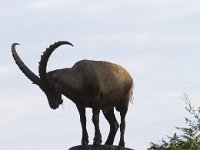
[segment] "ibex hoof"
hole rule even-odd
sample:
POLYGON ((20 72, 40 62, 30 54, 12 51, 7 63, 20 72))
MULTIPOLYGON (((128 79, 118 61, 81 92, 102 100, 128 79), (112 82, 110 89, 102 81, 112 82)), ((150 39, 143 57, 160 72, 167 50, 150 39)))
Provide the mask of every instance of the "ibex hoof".
POLYGON ((89 141, 87 140, 82 140, 82 145, 88 145, 89 141))
POLYGON ((108 140, 105 142, 105 145, 113 145, 113 142, 108 140))
POLYGON ((93 144, 94 145, 101 145, 102 141, 101 139, 96 139, 95 137, 93 144))
POLYGON ((125 147, 125 142, 124 141, 120 141, 119 144, 119 146, 124 147, 125 147))

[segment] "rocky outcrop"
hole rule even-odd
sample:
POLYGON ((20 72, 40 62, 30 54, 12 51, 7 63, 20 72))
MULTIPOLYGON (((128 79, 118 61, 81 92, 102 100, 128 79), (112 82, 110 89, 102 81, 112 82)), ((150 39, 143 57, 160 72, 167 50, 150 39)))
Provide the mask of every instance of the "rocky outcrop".
POLYGON ((96 145, 98 146, 92 145, 87 145, 83 146, 75 146, 70 148, 69 150, 133 150, 135 149, 126 148, 118 146, 108 145, 96 145))

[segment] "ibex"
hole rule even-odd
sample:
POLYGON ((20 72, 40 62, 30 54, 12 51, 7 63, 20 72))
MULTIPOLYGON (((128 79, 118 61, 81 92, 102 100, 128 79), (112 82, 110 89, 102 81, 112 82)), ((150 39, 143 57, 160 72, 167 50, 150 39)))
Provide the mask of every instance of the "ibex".
POLYGON ((124 68, 119 65, 108 62, 103 61, 83 60, 77 62, 70 68, 59 69, 54 71, 46 72, 47 64, 50 56, 55 49, 64 44, 67 44, 73 46, 70 42, 64 41, 59 41, 51 45, 46 50, 41 57, 39 64, 39 76, 35 75, 23 62, 18 55, 15 48, 18 43, 13 43, 11 47, 13 57, 16 63, 20 69, 32 82, 40 87, 42 91, 46 94, 48 100, 49 106, 53 109, 57 109, 62 102, 62 94, 68 98, 73 101, 76 105, 80 115, 80 120, 82 128, 82 139, 81 141, 82 145, 87 145, 89 141, 88 140, 88 135, 86 127, 86 121, 85 108, 90 107, 93 113, 92 120, 94 124, 95 130, 95 134, 93 144, 96 145, 100 145, 102 141, 101 133, 99 127, 99 114, 101 109, 103 113, 110 126, 110 129, 108 137, 105 143, 107 145, 113 145, 114 139, 119 126, 114 113, 114 108, 120 112, 121 119, 120 130, 120 137, 119 146, 125 147, 124 137, 125 129, 125 117, 128 109, 128 105, 131 98, 132 92, 133 82, 132 78, 128 72, 124 68))

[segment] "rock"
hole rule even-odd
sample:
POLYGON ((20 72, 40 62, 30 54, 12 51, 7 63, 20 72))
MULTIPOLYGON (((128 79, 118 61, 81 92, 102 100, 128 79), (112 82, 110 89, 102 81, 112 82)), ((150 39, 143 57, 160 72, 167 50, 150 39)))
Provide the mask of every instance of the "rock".
POLYGON ((120 146, 106 145, 87 145, 83 146, 81 145, 79 146, 75 146, 70 148, 69 150, 133 150, 133 149, 121 147, 120 146))

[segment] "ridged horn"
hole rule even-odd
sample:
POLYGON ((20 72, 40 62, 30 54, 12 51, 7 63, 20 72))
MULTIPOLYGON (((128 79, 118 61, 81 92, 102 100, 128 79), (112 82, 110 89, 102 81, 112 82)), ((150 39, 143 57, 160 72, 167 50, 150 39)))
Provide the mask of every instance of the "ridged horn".
POLYGON ((16 51, 16 45, 21 45, 18 43, 13 43, 11 47, 12 55, 15 61, 15 62, 18 66, 21 71, 34 83, 32 84, 36 84, 39 85, 40 83, 40 78, 31 71, 24 63, 18 55, 16 51))
POLYGON ((47 83, 48 83, 48 79, 46 73, 47 75, 46 70, 48 61, 50 56, 55 49, 62 45, 67 44, 73 46, 70 42, 64 41, 60 41, 56 42, 48 47, 41 57, 41 59, 39 63, 39 75, 42 82, 47 83))

